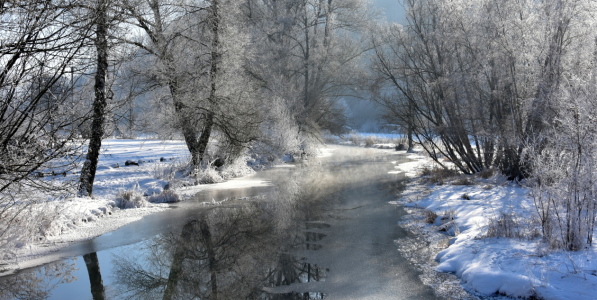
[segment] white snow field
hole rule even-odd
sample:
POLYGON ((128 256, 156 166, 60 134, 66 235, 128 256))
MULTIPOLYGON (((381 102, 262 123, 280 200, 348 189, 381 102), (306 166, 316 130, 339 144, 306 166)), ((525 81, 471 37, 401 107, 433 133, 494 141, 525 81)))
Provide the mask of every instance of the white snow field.
MULTIPOLYGON (((488 179, 475 178, 473 185, 454 185, 457 181, 441 185, 427 184, 424 180, 416 179, 408 183, 407 188, 398 201, 420 217, 410 218, 408 226, 416 226, 420 231, 435 234, 425 234, 431 244, 445 243, 445 249, 436 254, 436 271, 454 273, 461 281, 463 287, 474 294, 489 295, 505 295, 517 298, 537 297, 541 299, 597 299, 597 249, 595 245, 580 251, 572 252, 551 249, 542 242, 540 237, 541 229, 534 220, 536 213, 529 189, 508 181, 496 175, 488 179), (493 237, 487 233, 495 229, 508 221, 515 237, 511 238, 493 237), (433 220, 425 221, 431 210, 438 216, 433 220)), ((395 172, 404 172, 410 177, 415 177, 419 168, 433 164, 431 159, 421 154, 411 154, 413 162, 397 165, 395 172)))

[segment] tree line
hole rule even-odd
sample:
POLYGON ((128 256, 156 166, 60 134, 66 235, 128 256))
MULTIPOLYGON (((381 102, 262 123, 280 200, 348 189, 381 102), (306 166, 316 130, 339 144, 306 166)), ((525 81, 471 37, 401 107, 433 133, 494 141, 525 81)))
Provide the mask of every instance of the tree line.
POLYGON ((544 238, 554 247, 575 250, 592 243, 597 205, 595 197, 596 180, 595 123, 595 73, 597 65, 597 37, 595 33, 595 5, 592 1, 576 0, 526 0, 482 1, 404 0, 407 11, 407 25, 401 26, 396 24, 378 27, 372 39, 374 50, 372 61, 375 76, 372 84, 379 102, 385 106, 390 115, 405 128, 410 140, 418 141, 438 164, 447 167, 448 162, 464 174, 472 174, 491 169, 497 169, 511 180, 522 180, 531 187, 544 238))
POLYGON ((61 197, 65 192, 91 197, 102 139, 115 133, 132 137, 138 134, 156 134, 163 138, 183 138, 190 153, 192 166, 196 169, 209 167, 217 158, 227 164, 249 150, 269 161, 286 153, 307 153, 324 131, 338 133, 344 130, 345 115, 337 100, 348 93, 355 80, 349 73, 361 65, 363 49, 359 32, 363 32, 369 18, 367 2, 359 0, 340 1, 332 0, 94 0, 7 0, 0 2, 0 95, 0 217, 8 223, 20 221, 14 208, 33 203, 24 199, 61 197), (76 183, 42 178, 49 174, 66 174, 71 172, 81 175, 76 183))
POLYGON ((164 137, 180 136, 188 147, 193 168, 205 168, 217 158, 228 163, 249 150, 271 159, 290 152, 303 153, 326 132, 343 133, 346 117, 338 100, 344 96, 368 97, 382 104, 391 123, 399 124, 412 149, 417 142, 443 167, 453 166, 466 175, 496 169, 512 180, 522 180, 533 187, 533 194, 544 234, 554 246, 575 250, 586 242, 591 243, 595 218, 595 127, 595 68, 597 64, 597 40, 594 21, 595 5, 589 0, 457 0, 400 0, 406 12, 405 25, 379 23, 367 0, 54 0, 48 1, 0 0, 0 96, 0 217, 18 203, 19 194, 37 190, 63 192, 65 187, 53 181, 38 179, 45 169, 60 172, 75 171, 77 161, 84 161, 76 190, 82 197, 91 195, 102 138, 115 132, 127 137, 149 132, 164 137))

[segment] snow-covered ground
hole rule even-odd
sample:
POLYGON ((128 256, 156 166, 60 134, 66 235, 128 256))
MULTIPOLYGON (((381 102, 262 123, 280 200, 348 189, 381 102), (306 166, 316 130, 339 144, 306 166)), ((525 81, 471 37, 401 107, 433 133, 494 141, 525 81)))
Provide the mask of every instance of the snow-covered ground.
POLYGON ((326 134, 325 139, 328 143, 344 145, 364 146, 369 148, 388 149, 395 149, 398 144, 402 144, 406 143, 405 136, 401 134, 393 133, 372 133, 356 132, 352 132, 343 136, 327 135, 326 134))
MULTIPOLYGON (((412 179, 397 203, 405 205, 411 214, 403 224, 406 228, 414 229, 418 235, 425 236, 429 245, 442 245, 435 256, 435 262, 430 262, 438 272, 448 272, 456 275, 465 289, 475 294, 488 295, 504 295, 523 298, 537 297, 541 299, 597 299, 597 246, 575 252, 569 252, 551 249, 542 242, 540 237, 541 229, 534 220, 536 215, 529 189, 505 180, 498 175, 487 179, 477 177, 473 180, 460 178, 448 180, 442 185, 427 184, 424 179, 412 179), (497 237, 491 233, 506 228, 512 231, 513 238, 497 237)), ((421 154, 412 154, 413 162, 396 165, 394 172, 405 172, 410 177, 415 177, 419 169, 426 165, 432 165, 431 160, 421 154)))
POLYGON ((360 132, 359 131, 358 136, 365 138, 369 137, 377 139, 399 139, 404 137, 404 135, 396 133, 385 133, 365 132, 360 132))
POLYGON ((102 148, 94 185, 93 195, 97 198, 113 198, 119 190, 128 190, 138 185, 140 190, 146 193, 154 191, 150 189, 163 187, 166 182, 165 180, 155 178, 159 172, 173 165, 180 164, 188 161, 190 155, 184 141, 138 140, 126 140, 110 139, 102 141, 102 148), (139 163, 139 166, 133 165, 125 166, 127 160, 139 163))
MULTIPOLYGON (((92 197, 81 198, 73 197, 35 204, 22 216, 23 222, 38 222, 41 229, 36 237, 11 243, 12 248, 4 249, 0 259, 0 274, 13 272, 15 270, 34 266, 44 262, 41 258, 74 242, 85 240, 113 231, 124 225, 138 220, 149 214, 167 209, 168 204, 145 202, 142 207, 131 209, 118 209, 115 201, 119 192, 133 190, 148 197, 148 196, 160 194, 171 180, 175 170, 188 162, 189 153, 183 141, 135 140, 108 139, 103 141, 92 197), (129 164, 133 161, 139 165, 129 164)), ((187 186, 179 185, 171 189, 183 200, 192 196, 201 191, 213 189, 226 189, 269 185, 266 182, 248 177, 243 177, 219 183, 187 186)), ((64 180, 76 180, 77 174, 67 175, 64 180)))

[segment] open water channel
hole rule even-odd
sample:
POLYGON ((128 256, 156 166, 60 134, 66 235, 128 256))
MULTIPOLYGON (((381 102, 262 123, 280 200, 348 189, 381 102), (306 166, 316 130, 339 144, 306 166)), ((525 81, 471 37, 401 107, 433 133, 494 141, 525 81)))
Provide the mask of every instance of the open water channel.
POLYGON ((0 278, 0 298, 44 299, 435 299, 433 291, 419 280, 417 271, 399 253, 396 245, 408 234, 397 225, 404 213, 403 208, 387 203, 395 198, 400 188, 401 175, 387 174, 393 167, 392 161, 405 161, 402 155, 386 150, 333 146, 333 155, 286 168, 275 168, 261 172, 254 176, 273 182, 271 187, 245 188, 199 193, 193 200, 174 204, 169 210, 151 215, 97 238, 70 246, 52 255, 56 260, 45 265, 0 278), (201 203, 224 200, 221 204, 207 205, 201 203))

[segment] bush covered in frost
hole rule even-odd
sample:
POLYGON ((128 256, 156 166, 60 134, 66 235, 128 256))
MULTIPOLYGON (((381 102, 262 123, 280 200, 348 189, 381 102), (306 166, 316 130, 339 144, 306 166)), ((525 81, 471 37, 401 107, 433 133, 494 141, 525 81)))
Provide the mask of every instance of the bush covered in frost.
POLYGON ((165 190, 161 192, 162 193, 151 195, 148 199, 149 202, 154 203, 172 203, 179 202, 180 198, 178 194, 172 190, 165 190))
POLYGON ((136 190, 127 190, 118 192, 115 200, 116 206, 122 209, 135 208, 143 207, 147 205, 147 202, 143 196, 143 194, 136 190))
POLYGON ((194 176, 198 184, 210 184, 223 182, 224 180, 217 170, 211 166, 206 166, 208 167, 196 169, 194 173, 194 176))
POLYGON ((249 175, 255 173, 255 172, 252 168, 248 166, 247 162, 249 158, 245 156, 242 156, 233 161, 232 163, 226 164, 222 167, 220 173, 222 178, 226 180, 233 178, 249 175))

